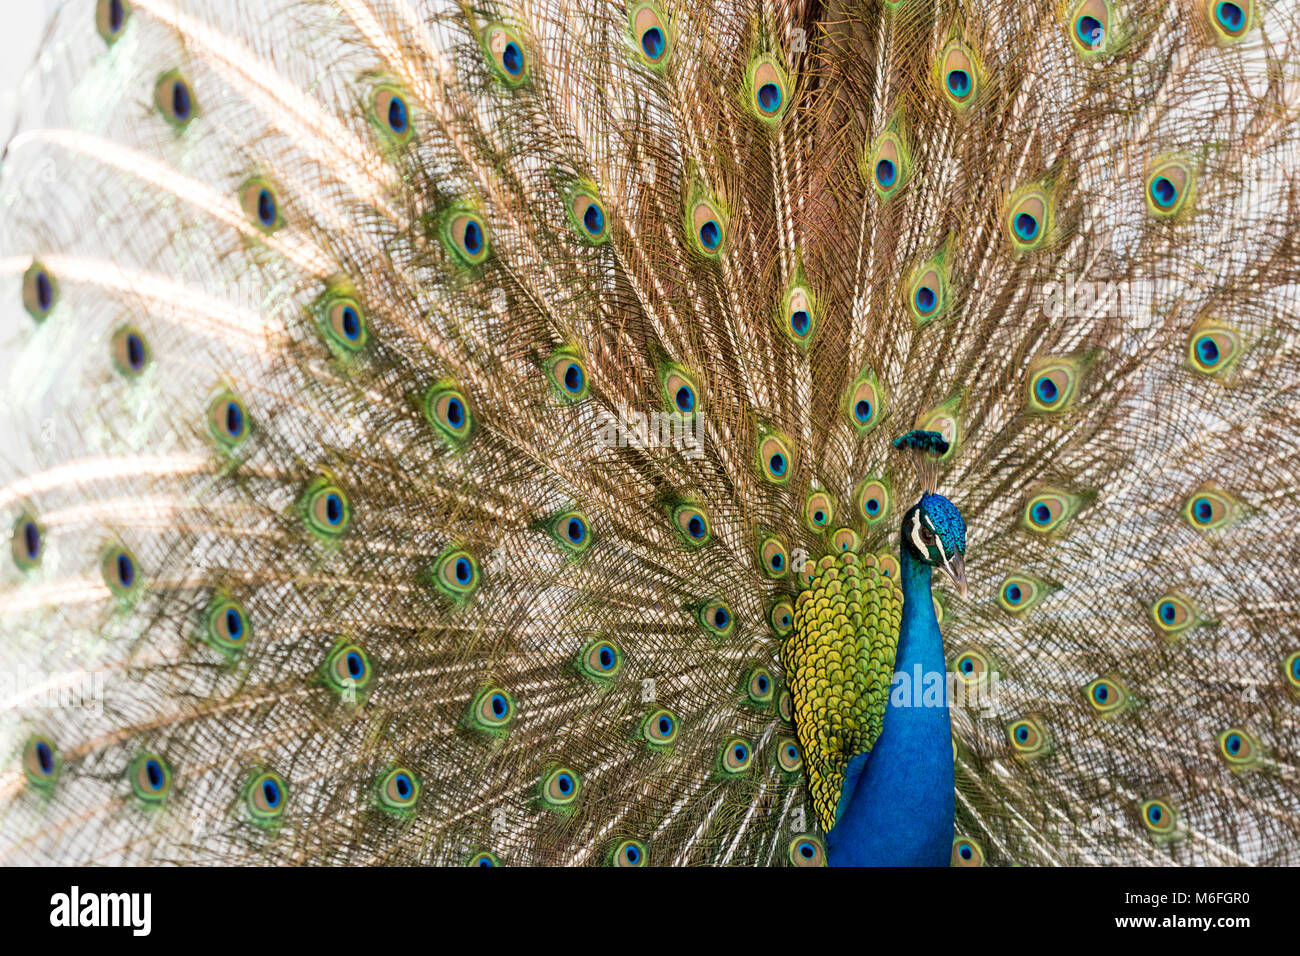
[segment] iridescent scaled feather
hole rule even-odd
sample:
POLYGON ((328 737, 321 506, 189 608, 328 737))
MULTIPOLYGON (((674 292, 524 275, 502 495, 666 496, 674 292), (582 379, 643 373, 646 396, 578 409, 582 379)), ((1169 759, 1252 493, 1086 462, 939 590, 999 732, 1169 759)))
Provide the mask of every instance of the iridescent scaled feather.
MULTIPOLYGON (((49 30, 0 180, 0 331, 4 404, 0 512, 11 541, 0 579, 0 855, 6 863, 819 864, 836 760, 791 700, 803 647, 804 562, 897 569, 900 518, 928 489, 952 499, 969 526, 968 598, 935 584, 936 613, 955 682, 996 688, 952 710, 957 794, 953 863, 1300 863, 1300 784, 1297 777, 1300 525, 1300 256, 1296 256, 1300 15, 1289 3, 811 3, 348 0, 68 0, 49 30), (913 428, 944 436, 918 478, 889 440, 913 428)), ((878 618, 846 642, 881 665, 892 634, 878 618)), ((876 709, 847 706, 865 747, 876 709)))

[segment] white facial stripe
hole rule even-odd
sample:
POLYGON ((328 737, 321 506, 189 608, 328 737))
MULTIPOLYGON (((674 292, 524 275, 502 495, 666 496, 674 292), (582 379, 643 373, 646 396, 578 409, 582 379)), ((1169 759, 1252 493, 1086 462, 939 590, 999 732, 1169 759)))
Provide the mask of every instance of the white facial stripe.
POLYGON ((913 521, 909 532, 913 544, 918 554, 924 557, 928 557, 928 549, 922 540, 920 535, 921 525, 921 511, 913 511, 913 521))

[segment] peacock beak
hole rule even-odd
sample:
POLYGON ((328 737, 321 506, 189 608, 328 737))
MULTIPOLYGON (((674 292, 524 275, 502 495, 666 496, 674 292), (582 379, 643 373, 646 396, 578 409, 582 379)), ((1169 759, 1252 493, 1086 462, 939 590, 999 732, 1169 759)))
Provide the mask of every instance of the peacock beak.
POLYGON ((968 590, 963 555, 956 550, 950 559, 940 548, 943 559, 942 571, 954 582, 959 593, 963 598, 967 596, 968 590))

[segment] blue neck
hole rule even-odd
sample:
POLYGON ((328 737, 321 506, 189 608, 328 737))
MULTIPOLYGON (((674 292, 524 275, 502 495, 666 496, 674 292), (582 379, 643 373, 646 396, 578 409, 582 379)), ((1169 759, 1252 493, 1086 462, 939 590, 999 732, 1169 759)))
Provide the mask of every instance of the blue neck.
POLYGON ((897 651, 895 676, 880 735, 871 751, 853 758, 847 771, 836 824, 826 838, 830 865, 869 866, 946 866, 950 863, 955 805, 951 726, 947 705, 946 661, 931 594, 931 568, 912 559, 906 546, 901 547, 901 582, 904 600, 897 651))

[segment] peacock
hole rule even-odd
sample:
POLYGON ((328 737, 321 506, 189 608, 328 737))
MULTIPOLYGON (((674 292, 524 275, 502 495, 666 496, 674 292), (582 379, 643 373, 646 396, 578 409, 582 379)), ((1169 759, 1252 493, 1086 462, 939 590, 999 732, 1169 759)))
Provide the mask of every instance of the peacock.
POLYGON ((0 166, 0 297, 4 390, 0 510, 12 543, 0 569, 0 859, 10 864, 837 865, 1176 865, 1300 863, 1300 468, 1300 7, 1272 0, 66 0, 46 31, 0 166))

